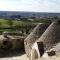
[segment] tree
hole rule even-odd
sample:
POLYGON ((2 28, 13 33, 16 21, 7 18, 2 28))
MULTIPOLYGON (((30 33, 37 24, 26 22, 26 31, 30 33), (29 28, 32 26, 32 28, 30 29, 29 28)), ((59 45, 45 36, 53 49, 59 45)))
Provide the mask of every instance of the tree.
POLYGON ((0 26, 1 28, 2 24, 0 21, 0 26))
POLYGON ((12 28, 13 22, 12 20, 8 20, 8 24, 10 28, 11 26, 12 28))

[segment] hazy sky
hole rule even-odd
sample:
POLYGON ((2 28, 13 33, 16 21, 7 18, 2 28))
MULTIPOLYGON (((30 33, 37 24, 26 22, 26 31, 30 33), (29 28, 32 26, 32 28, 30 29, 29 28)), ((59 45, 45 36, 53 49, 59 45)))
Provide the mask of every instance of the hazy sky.
POLYGON ((41 12, 60 12, 60 0, 0 0, 0 10, 3 11, 28 11, 41 12))

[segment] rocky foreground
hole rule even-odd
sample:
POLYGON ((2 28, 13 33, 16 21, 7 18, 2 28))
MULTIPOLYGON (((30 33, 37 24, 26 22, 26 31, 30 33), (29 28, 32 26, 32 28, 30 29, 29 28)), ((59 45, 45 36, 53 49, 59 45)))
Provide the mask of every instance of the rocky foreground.
MULTIPOLYGON (((12 57, 0 58, 0 60, 29 60, 27 56, 26 55, 25 53, 24 55, 15 57, 12 57)), ((47 57, 47 56, 40 59, 36 59, 39 60, 60 60, 60 56, 59 56, 47 57)))
POLYGON ((8 57, 4 58, 0 58, 0 60, 29 60, 26 55, 25 53, 24 55, 20 56, 8 57))

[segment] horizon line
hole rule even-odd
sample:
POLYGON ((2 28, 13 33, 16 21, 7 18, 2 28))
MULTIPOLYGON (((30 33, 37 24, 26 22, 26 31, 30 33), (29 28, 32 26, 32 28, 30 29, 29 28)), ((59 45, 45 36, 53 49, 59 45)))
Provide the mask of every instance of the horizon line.
POLYGON ((27 12, 38 13, 60 13, 60 12, 45 12, 33 11, 12 11, 14 10, 10 11, 4 10, 6 11, 0 10, 3 12, 27 12))

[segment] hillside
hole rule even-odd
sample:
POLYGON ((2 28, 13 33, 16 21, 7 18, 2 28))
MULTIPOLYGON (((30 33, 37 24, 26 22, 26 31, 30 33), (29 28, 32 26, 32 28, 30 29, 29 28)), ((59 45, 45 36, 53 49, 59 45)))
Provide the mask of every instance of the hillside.
POLYGON ((17 11, 0 11, 0 18, 1 18, 5 17, 3 18, 7 17, 8 18, 15 15, 20 15, 22 17, 27 17, 40 16, 44 17, 53 16, 60 16, 60 13, 55 13, 43 12, 29 12, 17 11))

